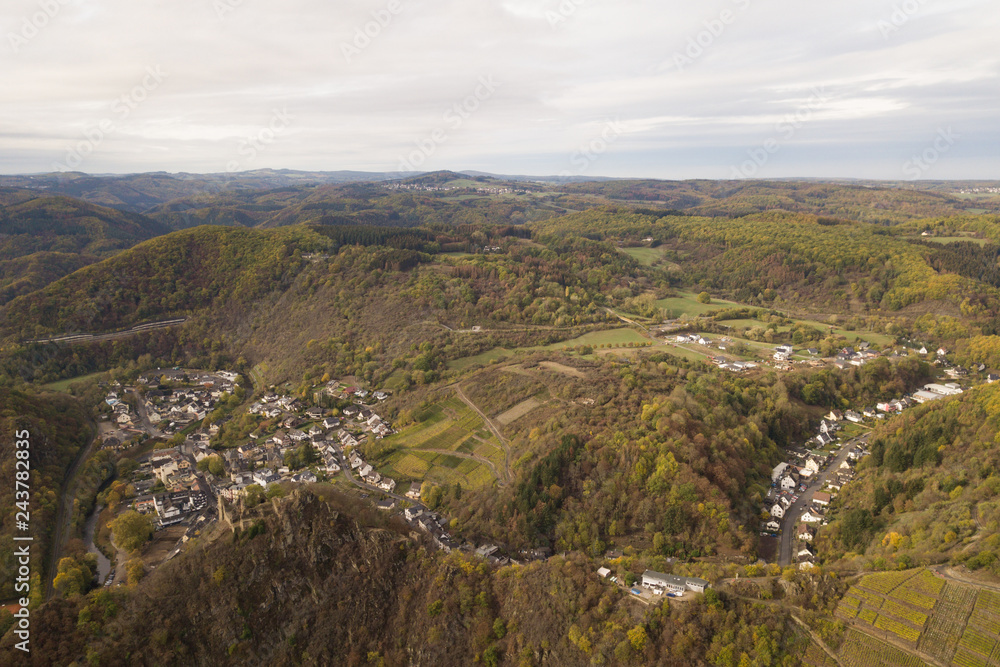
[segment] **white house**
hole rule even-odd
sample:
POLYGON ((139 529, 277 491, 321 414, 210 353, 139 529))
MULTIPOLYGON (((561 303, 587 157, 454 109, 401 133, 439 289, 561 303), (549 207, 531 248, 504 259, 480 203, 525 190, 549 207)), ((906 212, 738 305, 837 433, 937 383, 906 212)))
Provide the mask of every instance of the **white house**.
POLYGON ((785 508, 779 503, 775 503, 771 508, 770 513, 772 517, 779 518, 783 518, 785 513, 785 508))

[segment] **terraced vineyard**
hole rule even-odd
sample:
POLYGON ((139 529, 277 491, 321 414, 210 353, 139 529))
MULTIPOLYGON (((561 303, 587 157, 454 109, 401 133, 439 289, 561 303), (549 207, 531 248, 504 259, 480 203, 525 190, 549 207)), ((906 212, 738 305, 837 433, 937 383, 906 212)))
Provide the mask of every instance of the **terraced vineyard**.
POLYGON ((839 655, 844 665, 916 665, 924 663, 916 657, 879 639, 901 646, 909 646, 945 665, 964 667, 1000 667, 1000 593, 946 581, 927 569, 882 573, 865 576, 843 596, 835 615, 853 625, 839 655), (886 653, 876 656, 875 648, 886 653))
POLYGON ((964 632, 961 636, 954 658, 954 664, 964 667, 984 667, 988 665, 1000 665, 1000 594, 987 590, 980 590, 964 632))
POLYGON ((879 573, 866 576, 844 596, 835 614, 844 620, 870 627, 874 634, 902 641, 915 648, 928 619, 927 612, 933 609, 945 582, 926 570, 920 569, 897 572, 879 573))
POLYGON ((839 654, 840 661, 846 667, 926 667, 927 663, 891 645, 851 628, 848 632, 839 654))
POLYGON ((976 601, 977 594, 975 589, 949 582, 945 585, 940 602, 930 619, 919 646, 920 650, 939 659, 942 663, 950 664, 955 655, 958 644, 976 601))

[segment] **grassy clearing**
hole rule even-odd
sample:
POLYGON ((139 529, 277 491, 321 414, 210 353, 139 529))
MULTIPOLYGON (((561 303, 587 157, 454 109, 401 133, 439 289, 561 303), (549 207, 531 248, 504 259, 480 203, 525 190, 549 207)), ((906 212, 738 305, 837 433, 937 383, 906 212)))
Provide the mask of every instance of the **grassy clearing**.
POLYGON ((583 346, 600 347, 625 347, 631 344, 646 343, 650 341, 631 328, 615 329, 591 332, 574 339, 548 345, 527 349, 532 350, 559 350, 569 347, 583 346))
POLYGON ((698 317, 712 311, 727 307, 740 306, 738 303, 717 298, 713 298, 709 304, 705 304, 698 302, 695 294, 690 292, 682 292, 676 297, 670 297, 656 301, 658 307, 669 310, 675 318, 684 316, 691 317, 698 317))
POLYGON ((623 328, 590 332, 574 339, 564 341, 543 346, 536 346, 511 350, 503 348, 495 348, 477 355, 454 360, 448 362, 449 370, 464 371, 478 365, 484 365, 507 358, 518 352, 526 352, 568 350, 575 347, 584 346, 590 346, 594 348, 622 348, 631 345, 649 344, 650 340, 631 328, 623 328))
POLYGON ((985 245, 988 241, 987 239, 983 239, 970 236, 932 237, 928 237, 913 236, 904 238, 915 240, 921 240, 941 244, 948 244, 960 242, 971 242, 981 245, 985 245))
POLYGON ((666 248, 659 247, 655 248, 643 247, 632 247, 628 248, 617 248, 622 252, 634 258, 643 266, 652 266, 663 260, 665 254, 666 248))
POLYGON ((94 380, 104 375, 104 372, 98 372, 90 374, 72 378, 66 379, 43 385, 43 388, 52 391, 68 393, 70 385, 94 380))

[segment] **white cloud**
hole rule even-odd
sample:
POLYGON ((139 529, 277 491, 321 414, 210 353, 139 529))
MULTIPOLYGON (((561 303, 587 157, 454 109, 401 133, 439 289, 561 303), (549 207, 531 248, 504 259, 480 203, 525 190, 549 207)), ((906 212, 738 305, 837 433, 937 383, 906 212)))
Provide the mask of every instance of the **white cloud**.
POLYGON ((901 20, 902 2, 857 0, 823 4, 775 0, 718 0, 708 5, 647 0, 347 0, 343 2, 228 0, 8 0, 0 11, 0 171, 48 171, 93 126, 113 113, 114 101, 140 85, 147 67, 161 67, 168 76, 89 154, 80 169, 97 172, 151 170, 222 171, 243 140, 264 128, 275 109, 288 109, 295 121, 246 167, 394 170, 400 156, 442 123, 443 113, 472 93, 480 77, 493 75, 503 85, 442 142, 425 168, 476 168, 498 172, 559 173, 576 150, 611 120, 620 121, 624 132, 587 173, 660 177, 728 177, 731 163, 766 138, 780 120, 807 105, 817 86, 829 93, 762 176, 870 176, 875 163, 887 179, 938 126, 961 128, 962 140, 936 168, 955 177, 993 177, 983 146, 995 146, 1000 60, 994 54, 1000 7, 989 0, 911 0, 901 20), (675 57, 699 43, 698 55, 678 71, 675 57), (35 24, 42 5, 58 8, 35 24), (345 43, 359 52, 345 58, 345 43))

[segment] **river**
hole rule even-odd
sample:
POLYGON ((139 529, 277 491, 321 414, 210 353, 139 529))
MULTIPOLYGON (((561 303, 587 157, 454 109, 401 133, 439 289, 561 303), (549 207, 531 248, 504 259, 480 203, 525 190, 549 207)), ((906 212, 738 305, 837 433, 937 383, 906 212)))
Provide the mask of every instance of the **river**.
POLYGON ((112 566, 111 562, 96 546, 94 542, 94 536, 98 520, 100 513, 103 508, 98 506, 93 510, 86 523, 84 534, 84 541, 88 552, 97 554, 98 570, 98 584, 102 586, 110 571, 112 566))

